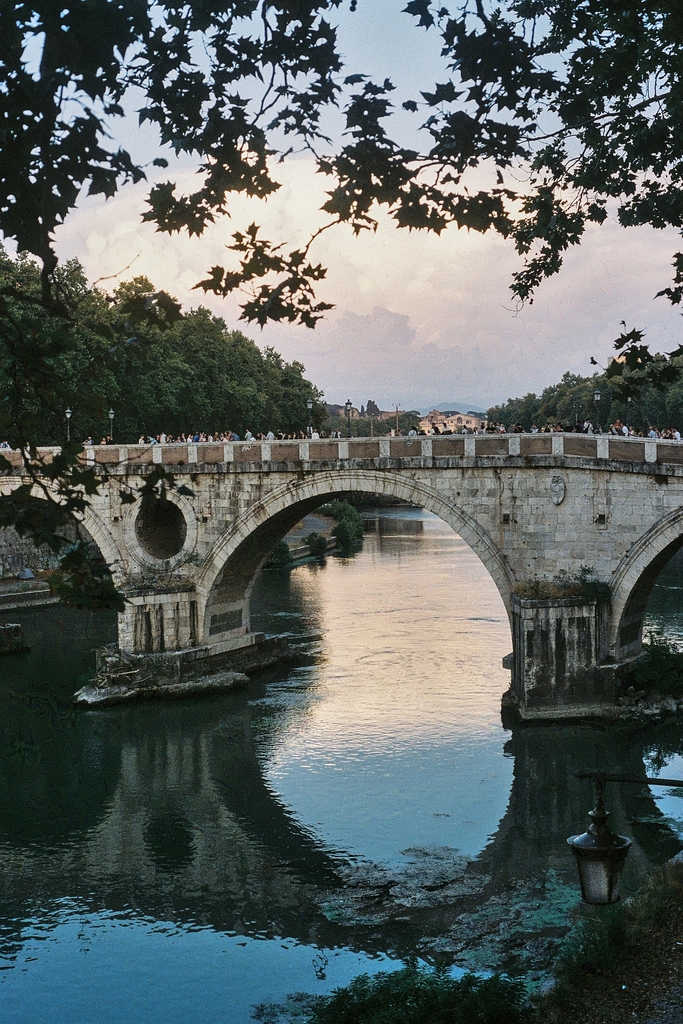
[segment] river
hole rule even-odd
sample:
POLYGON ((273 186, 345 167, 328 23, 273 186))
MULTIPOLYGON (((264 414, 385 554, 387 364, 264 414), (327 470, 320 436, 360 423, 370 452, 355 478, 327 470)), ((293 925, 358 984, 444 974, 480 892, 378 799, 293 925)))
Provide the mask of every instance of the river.
MULTIPOLYGON (((363 971, 391 970, 411 956, 463 970, 517 969, 540 982, 578 907, 578 892, 565 836, 585 828, 591 787, 572 778, 572 769, 607 765, 623 772, 683 772, 683 726, 675 724, 631 733, 576 728, 503 730, 499 701, 510 680, 500 661, 512 647, 507 619, 494 583, 466 544, 435 516, 415 508, 368 511, 363 550, 351 559, 333 558, 262 577, 253 596, 253 629, 287 635, 296 654, 294 666, 253 681, 244 692, 199 700, 75 712, 69 698, 93 664, 92 648, 115 639, 115 617, 54 607, 10 614, 24 625, 32 650, 0 662, 0 1017, 4 1024, 110 1024, 247 1024, 258 1004, 281 1004, 292 992, 325 993, 363 971)), ((683 846, 683 800, 643 788, 615 787, 608 794, 615 829, 634 838, 624 886, 630 891, 650 865, 662 862, 683 846)), ((649 625, 683 643, 683 574, 677 561, 662 574, 650 604, 649 625)))

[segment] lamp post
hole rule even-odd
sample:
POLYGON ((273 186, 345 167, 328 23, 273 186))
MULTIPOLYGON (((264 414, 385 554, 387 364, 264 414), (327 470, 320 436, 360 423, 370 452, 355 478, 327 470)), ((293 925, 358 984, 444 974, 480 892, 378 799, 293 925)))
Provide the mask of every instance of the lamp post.
POLYGON ((352 404, 350 399, 346 399, 345 408, 347 419, 348 437, 351 438, 351 416, 352 404))
POLYGON ((599 413, 599 406, 601 398, 601 392, 597 387, 594 392, 594 400, 596 411, 596 432, 600 432, 599 413))
POLYGON ((72 411, 69 407, 65 410, 65 414, 67 426, 67 442, 70 442, 70 420, 72 416, 72 411))
POLYGON ((627 404, 626 423, 626 427, 629 428, 630 409, 631 397, 632 396, 628 396, 627 399, 627 404))
POLYGON ((308 419, 307 436, 310 438, 312 434, 311 415, 313 404, 313 400, 309 397, 306 402, 308 413, 308 419))
POLYGON ((579 779, 589 779, 594 782, 596 791, 596 806, 589 812, 592 822, 585 834, 568 837, 567 841, 576 859, 583 901, 593 905, 608 905, 619 901, 621 879, 626 858, 631 845, 631 840, 613 833, 607 824, 608 813, 605 809, 603 798, 605 783, 613 782, 642 785, 657 785, 673 787, 683 787, 683 780, 641 778, 605 772, 576 771, 573 775, 579 779))
POLYGON ((110 430, 109 434, 112 442, 113 442, 113 428, 114 412, 113 408, 110 408, 108 415, 110 423, 110 430))

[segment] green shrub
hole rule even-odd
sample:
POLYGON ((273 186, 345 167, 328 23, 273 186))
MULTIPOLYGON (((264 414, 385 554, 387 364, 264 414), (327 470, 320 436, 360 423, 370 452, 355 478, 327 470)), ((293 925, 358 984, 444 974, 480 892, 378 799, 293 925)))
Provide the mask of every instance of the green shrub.
POLYGON ((650 633, 643 645, 644 653, 624 674, 621 681, 622 689, 632 686, 638 691, 656 691, 661 694, 679 696, 683 693, 683 654, 661 635, 650 633))
POLYGON ((683 911, 683 865, 672 861, 661 867, 651 870, 638 893, 625 901, 609 907, 585 908, 584 915, 567 936, 562 945, 556 966, 557 985, 550 1000, 560 1004, 571 1005, 574 995, 588 976, 624 972, 637 973, 638 958, 644 948, 659 948, 671 943, 670 929, 679 920, 683 911))
POLYGON ((264 566, 265 569, 274 570, 282 570, 290 568, 292 563, 292 558, 288 544, 283 539, 276 544, 264 566))
POLYGON ((444 972, 412 964, 394 973, 380 973, 372 977, 363 975, 353 980, 348 986, 336 990, 329 996, 320 998, 313 1007, 309 1018, 310 1024, 521 1024, 531 1018, 523 1005, 524 988, 522 983, 499 976, 480 978, 470 974, 455 980, 444 972))
POLYGON ((308 545, 310 554, 315 557, 323 557, 327 551, 327 538, 316 532, 312 532, 304 538, 304 543, 308 545))
POLYGON ((361 546, 364 535, 364 526, 362 518, 356 508, 346 501, 335 499, 318 509, 322 514, 329 515, 338 521, 332 532, 332 536, 336 537, 340 549, 343 554, 349 554, 361 546))
POLYGON ((358 543, 353 528, 346 520, 342 520, 332 529, 332 534, 337 540, 339 548, 342 554, 348 554, 358 547, 358 543))

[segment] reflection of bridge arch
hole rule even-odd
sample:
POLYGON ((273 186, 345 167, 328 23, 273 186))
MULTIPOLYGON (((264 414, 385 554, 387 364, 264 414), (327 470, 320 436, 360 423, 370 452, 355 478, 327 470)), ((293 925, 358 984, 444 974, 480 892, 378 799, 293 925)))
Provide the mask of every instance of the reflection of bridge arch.
POLYGON ((612 632, 610 638, 610 648, 616 651, 619 659, 638 653, 641 646, 643 618, 651 592, 658 575, 673 556, 683 545, 683 508, 677 508, 661 519, 639 539, 622 559, 615 572, 612 581, 612 632))
MULTIPOLYGON (((28 913, 38 894, 47 903, 62 898, 67 877, 69 895, 97 909, 129 908, 135 913, 248 934, 291 936, 305 943, 412 954, 426 935, 448 934, 467 941, 469 925, 462 912, 483 907, 498 927, 505 905, 519 899, 511 882, 529 884, 547 913, 543 888, 549 870, 579 899, 574 865, 565 837, 585 828, 592 795, 589 782, 574 780, 571 769, 604 767, 642 777, 647 738, 598 730, 521 729, 513 735, 514 774, 508 807, 488 847, 466 868, 466 877, 481 876, 481 884, 451 891, 447 875, 433 902, 418 878, 414 900, 393 899, 371 864, 349 880, 345 856, 328 849, 281 801, 264 777, 262 749, 255 744, 251 708, 242 694, 223 701, 186 705, 183 714, 165 704, 158 714, 141 716, 119 708, 82 721, 82 749, 94 748, 101 734, 107 737, 107 762, 93 765, 78 749, 74 765, 88 763, 98 807, 75 806, 80 817, 56 843, 53 835, 36 834, 27 814, 23 832, 6 833, 0 846, 0 880, 7 894, 5 902, 17 919, 28 913), (160 821, 170 842, 178 837, 173 825, 181 822, 189 839, 187 856, 165 859, 159 843, 150 842, 150 828, 160 821), (339 898, 349 912, 338 920, 327 911, 339 898)), ((628 863, 637 869, 664 862, 681 847, 666 821, 652 821, 659 813, 647 788, 610 786, 608 797, 614 828, 635 838, 628 863)), ((270 718, 260 718, 258 735, 263 743, 263 727, 282 728, 281 708, 270 718)), ((672 750, 680 750, 683 732, 675 727, 672 750)), ((557 922, 566 922, 566 888, 557 922)), ((456 822, 451 846, 458 846, 456 822)))
POLYGON ((249 620, 249 601, 256 576, 272 548, 302 517, 326 501, 351 492, 375 493, 420 505, 441 518, 467 543, 489 571, 509 612, 514 578, 504 553, 496 546, 487 532, 454 501, 415 479, 394 473, 351 470, 312 474, 279 487, 247 510, 216 543, 206 559, 197 587, 205 602, 205 633, 210 635, 212 618, 241 612, 240 624, 246 625, 249 620))

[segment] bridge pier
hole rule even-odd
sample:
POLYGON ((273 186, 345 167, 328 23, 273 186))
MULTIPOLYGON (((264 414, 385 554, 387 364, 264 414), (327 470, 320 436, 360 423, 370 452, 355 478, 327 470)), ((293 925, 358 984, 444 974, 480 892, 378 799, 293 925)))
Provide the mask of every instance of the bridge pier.
POLYGON ((513 595, 511 609, 513 652, 503 663, 512 670, 511 687, 505 703, 524 721, 588 717, 614 704, 618 666, 609 656, 610 597, 533 599, 513 595))
POLYGON ((224 691, 242 687, 248 683, 247 672, 260 670, 287 656, 287 643, 279 638, 267 638, 261 633, 251 633, 246 626, 209 630, 209 640, 201 639, 202 603, 194 587, 128 593, 124 611, 119 614, 119 642, 97 651, 97 668, 94 680, 75 694, 76 703, 85 706, 119 703, 147 697, 176 698, 200 693, 224 691))

